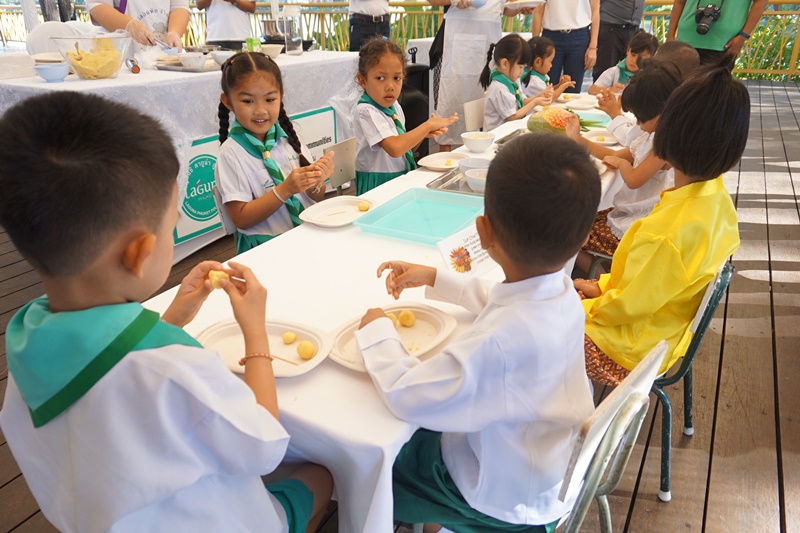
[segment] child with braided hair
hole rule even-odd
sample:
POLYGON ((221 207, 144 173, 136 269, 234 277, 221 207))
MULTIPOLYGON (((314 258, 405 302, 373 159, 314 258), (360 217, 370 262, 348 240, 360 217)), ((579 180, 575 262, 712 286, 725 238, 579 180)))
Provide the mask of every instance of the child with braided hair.
POLYGON ((283 105, 283 87, 280 69, 271 58, 261 53, 243 52, 230 57, 222 66, 219 118, 220 125, 219 138, 221 145, 215 170, 215 178, 226 210, 237 228, 237 254, 247 251, 301 224, 299 215, 304 208, 325 197, 324 181, 333 174, 332 152, 312 164, 310 154, 297 135, 283 105), (235 121, 230 125, 230 112, 234 113, 235 121))

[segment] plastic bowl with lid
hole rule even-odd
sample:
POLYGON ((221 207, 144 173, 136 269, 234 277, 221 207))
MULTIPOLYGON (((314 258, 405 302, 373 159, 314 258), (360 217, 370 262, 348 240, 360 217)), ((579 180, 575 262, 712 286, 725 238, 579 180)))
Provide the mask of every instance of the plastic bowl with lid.
POLYGON ((59 37, 49 37, 62 56, 80 78, 87 79, 103 79, 116 77, 122 65, 128 49, 131 43, 131 38, 127 32, 122 31, 91 36, 59 37))

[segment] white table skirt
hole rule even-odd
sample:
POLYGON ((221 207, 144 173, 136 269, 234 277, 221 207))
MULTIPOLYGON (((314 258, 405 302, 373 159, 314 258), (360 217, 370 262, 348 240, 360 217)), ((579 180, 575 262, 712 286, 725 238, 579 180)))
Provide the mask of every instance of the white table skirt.
MULTIPOLYGON (((339 530, 343 532, 392 532, 392 499, 391 468, 397 453, 418 427, 395 418, 384 405, 367 374, 351 371, 328 359, 306 375, 276 380, 282 422, 291 436, 290 454, 322 464, 333 473, 339 505, 339 530)), ((267 317, 309 325, 332 333, 345 323, 364 314, 367 308, 386 306, 394 301, 385 293, 384 280, 376 277, 377 268, 382 261, 397 259, 436 266, 445 266, 435 247, 368 234, 353 226, 331 229, 317 227, 307 223, 234 259, 249 266, 268 289, 267 317)), ((364 194, 376 207, 413 187, 424 187, 441 173, 419 169, 364 194)), ((223 291, 215 291, 186 330, 195 335, 217 321, 233 317, 229 302, 223 291)), ((461 307, 436 301, 425 301, 450 313, 459 321, 453 337, 465 331, 475 318, 461 307)), ((174 297, 177 287, 145 303, 146 307, 162 313, 174 297)), ((424 301, 423 289, 414 289, 403 292, 401 300, 424 301)), ((525 125, 523 120, 505 124, 496 130, 498 137, 525 125)), ((603 191, 607 191, 614 178, 613 171, 603 174, 603 191)), ((496 268, 486 276, 500 280, 503 272, 496 268)), ((491 150, 475 157, 494 157, 491 150)))

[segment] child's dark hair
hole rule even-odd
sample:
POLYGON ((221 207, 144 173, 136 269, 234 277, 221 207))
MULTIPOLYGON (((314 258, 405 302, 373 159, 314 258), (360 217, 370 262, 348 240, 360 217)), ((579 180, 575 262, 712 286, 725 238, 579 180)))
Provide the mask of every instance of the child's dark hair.
POLYGON ((529 65, 532 61, 530 48, 527 42, 518 34, 512 33, 503 37, 496 43, 491 44, 488 51, 485 67, 481 73, 479 80, 481 86, 485 89, 489 86, 491 73, 490 64, 493 58, 496 65, 499 64, 500 60, 504 59, 508 60, 511 64, 518 63, 525 65, 529 65))
POLYGON ((74 276, 96 259, 118 233, 142 224, 154 232, 160 227, 169 206, 179 169, 179 163, 171 140, 158 121, 127 106, 90 94, 56 91, 49 94, 30 98, 6 111, 0 122, 0 222, 21 254, 42 274, 52 277, 74 276))
MULTIPOLYGON (((531 69, 533 68, 533 63, 537 58, 546 59, 552 52, 554 48, 554 44, 550 39, 540 36, 532 37, 528 42, 531 53, 531 58, 528 64, 531 69)), ((520 81, 526 86, 529 84, 531 74, 529 71, 520 81)))
POLYGON ((567 137, 550 133, 527 134, 508 143, 497 155, 489 167, 484 201, 485 211, 498 240, 509 257, 518 264, 537 265, 549 268, 560 268, 572 256, 576 254, 584 243, 594 221, 600 200, 601 190, 599 174, 597 168, 584 148, 567 137))
POLYGON ((399 58, 404 70, 406 62, 405 55, 399 46, 392 41, 378 37, 374 37, 365 42, 362 46, 359 52, 358 67, 358 72, 362 77, 366 78, 369 70, 379 62, 381 57, 387 53, 394 54, 399 58))
POLYGON ((733 78, 726 66, 701 67, 671 95, 657 126, 654 138, 654 153, 687 176, 699 181, 714 179, 737 164, 743 153, 748 135, 750 112, 750 96, 745 86, 733 78))
POLYGON ((622 94, 620 103, 624 111, 632 112, 639 122, 646 122, 661 115, 668 99, 673 92, 681 83, 680 73, 675 66, 669 63, 651 62, 646 68, 642 68, 629 82, 622 94))
POLYGON ((628 49, 634 54, 640 55, 645 52, 648 52, 650 56, 653 56, 657 51, 659 47, 659 42, 657 38, 651 34, 643 31, 639 31, 633 35, 633 36, 629 42, 628 49))
MULTIPOLYGON (((236 87, 242 78, 250 73, 263 72, 272 75, 281 94, 281 101, 278 122, 287 134, 289 144, 299 156, 300 166, 308 166, 310 163, 302 153, 302 146, 291 121, 286 113, 283 101, 283 87, 281 71, 277 65, 270 57, 258 52, 242 52, 234 55, 224 62, 221 68, 222 73, 221 84, 222 92, 230 98, 230 90, 236 87)), ((230 111, 221 101, 218 109, 219 125, 219 138, 220 144, 227 139, 230 125, 230 111)))
POLYGON ((682 80, 686 80, 700 65, 700 59, 699 54, 693 46, 685 42, 676 40, 672 40, 660 45, 653 59, 647 61, 658 60, 672 63, 677 67, 680 72, 682 80))

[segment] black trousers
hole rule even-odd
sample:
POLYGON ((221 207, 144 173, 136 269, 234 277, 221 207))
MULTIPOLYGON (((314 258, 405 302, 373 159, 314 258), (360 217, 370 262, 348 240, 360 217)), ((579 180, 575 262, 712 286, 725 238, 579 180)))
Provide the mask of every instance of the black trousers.
POLYGON ((592 72, 593 79, 595 82, 604 71, 613 66, 626 57, 627 48, 631 38, 638 29, 638 26, 628 24, 624 25, 605 23, 601 21, 598 36, 597 60, 592 72))
POLYGON ((390 37, 390 22, 374 22, 360 18, 350 17, 349 24, 350 51, 359 51, 364 42, 375 36, 382 36, 387 39, 390 37))

